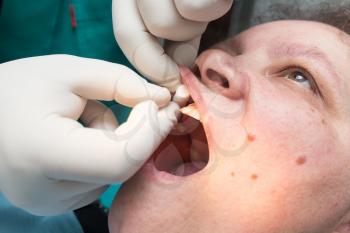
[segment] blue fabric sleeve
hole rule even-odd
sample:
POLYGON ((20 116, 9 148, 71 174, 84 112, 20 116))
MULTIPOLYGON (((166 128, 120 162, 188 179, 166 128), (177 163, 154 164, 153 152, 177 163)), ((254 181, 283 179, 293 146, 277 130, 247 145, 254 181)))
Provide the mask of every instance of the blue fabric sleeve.
POLYGON ((70 212, 66 214, 56 216, 44 217, 34 216, 26 212, 21 209, 17 208, 10 204, 3 194, 0 193, 0 232, 3 233, 84 233, 80 225, 73 212, 70 212))

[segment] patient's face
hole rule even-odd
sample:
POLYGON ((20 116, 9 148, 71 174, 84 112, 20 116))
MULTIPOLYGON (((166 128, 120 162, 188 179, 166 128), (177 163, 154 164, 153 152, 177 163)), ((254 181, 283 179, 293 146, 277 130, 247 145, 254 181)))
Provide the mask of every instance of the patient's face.
MULTIPOLYGON (((186 140, 171 136, 145 167, 123 186, 114 203, 109 220, 112 233, 191 233, 213 233, 324 233, 333 232, 340 221, 350 211, 350 154, 349 53, 345 35, 326 25, 311 22, 293 21, 281 21, 255 27, 201 54, 197 61, 199 71, 197 75, 183 69, 183 78, 199 110, 208 141, 209 155, 205 151, 200 127, 193 129, 186 140), (187 157, 187 165, 174 165, 175 156, 189 157, 188 153, 196 163, 190 165, 187 157), (178 144, 183 150, 192 147, 192 152, 176 151, 178 144)), ((189 119, 187 129, 197 123, 189 119)))

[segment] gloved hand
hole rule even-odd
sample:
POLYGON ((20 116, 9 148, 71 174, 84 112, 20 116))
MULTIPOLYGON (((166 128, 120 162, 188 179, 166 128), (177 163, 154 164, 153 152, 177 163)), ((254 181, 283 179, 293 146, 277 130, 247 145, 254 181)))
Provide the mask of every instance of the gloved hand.
POLYGON ((52 215, 79 208, 93 202, 106 189, 106 185, 124 181, 129 178, 140 168, 170 131, 177 120, 178 106, 170 101, 170 94, 167 89, 148 83, 126 67, 108 62, 62 55, 54 55, 17 60, 0 65, 0 104, 1 108, 0 121, 0 189, 13 204, 37 215, 52 215), (114 100, 128 106, 135 106, 127 122, 119 126, 112 112, 95 100, 114 100))
POLYGON ((222 16, 231 8, 234 0, 113 0, 113 21, 115 35, 118 43, 130 62, 144 75, 151 80, 158 84, 166 87, 173 92, 180 86, 180 79, 179 70, 177 64, 189 66, 193 63, 197 55, 200 39, 209 22, 222 16), (158 38, 170 40, 165 43, 165 52, 158 38))

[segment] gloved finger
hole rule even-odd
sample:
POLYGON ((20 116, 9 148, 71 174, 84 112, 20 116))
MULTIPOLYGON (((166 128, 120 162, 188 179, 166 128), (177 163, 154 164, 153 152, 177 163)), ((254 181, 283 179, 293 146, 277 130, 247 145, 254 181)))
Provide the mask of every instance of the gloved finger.
MULTIPOLYGON (((171 56, 176 63, 181 66, 185 66, 189 67, 193 66, 195 60, 197 56, 201 38, 200 36, 196 38, 189 41, 183 42, 175 42, 167 41, 165 45, 165 49, 167 53, 171 56)), ((184 106, 188 101, 190 97, 190 95, 188 91, 184 85, 179 85, 177 88, 175 93, 173 97, 173 101, 177 103, 180 107, 184 107, 184 106)))
POLYGON ((91 128, 99 129, 103 129, 109 131, 114 131, 118 126, 119 125, 116 118, 111 110, 101 103, 97 101, 89 100, 87 103, 85 108, 80 118, 80 120, 83 124, 85 126, 91 128))
POLYGON ((144 100, 153 100, 160 106, 164 106, 168 104, 170 100, 170 94, 168 90, 153 84, 149 83, 130 69, 122 65, 112 63, 99 60, 84 58, 80 58, 72 56, 65 56, 65 59, 62 59, 63 67, 60 72, 60 82, 65 83, 73 93, 86 99, 99 100, 114 100, 124 105, 131 107, 144 100), (67 78, 62 78, 63 75, 67 78))
POLYGON ((65 212, 78 209, 86 206, 92 203, 98 199, 106 190, 108 187, 109 186, 105 186, 98 188, 87 193, 77 195, 73 197, 68 200, 62 202, 62 206, 66 206, 66 210, 65 212))
POLYGON ((140 15, 136 0, 113 0, 113 22, 115 36, 119 45, 128 59, 141 73, 154 82, 169 89, 171 92, 175 92, 177 87, 180 85, 180 79, 179 70, 177 64, 165 53, 163 48, 158 39, 149 33, 140 15))
POLYGON ((184 107, 188 102, 190 98, 190 94, 185 85, 180 85, 177 89, 173 97, 173 101, 177 103, 180 107, 184 107))
MULTIPOLYGON (((32 207, 28 209, 32 214, 41 216, 46 215, 44 216, 56 215, 61 214, 74 209, 75 205, 83 199, 85 199, 97 190, 100 190, 100 192, 104 192, 108 187, 95 184, 84 183, 71 181, 57 181, 49 187, 50 192, 46 196, 42 197, 38 197, 37 203, 33 203, 32 207)), ((90 201, 92 202, 98 198, 99 196, 95 197, 97 198, 90 201)))
POLYGON ((188 20, 181 16, 175 6, 173 0, 138 0, 137 2, 139 11, 146 26, 149 32, 156 36, 160 38, 176 41, 186 41, 194 38, 198 36, 203 34, 206 28, 207 24, 200 22, 188 20))
POLYGON ((48 120, 48 124, 61 126, 51 133, 52 137, 48 140, 43 139, 42 145, 44 151, 50 151, 50 158, 42 157, 42 161, 44 173, 50 178, 58 180, 64 180, 77 181, 100 184, 110 184, 118 182, 122 182, 131 177, 143 164, 151 155, 175 124, 177 120, 176 116, 179 112, 179 107, 173 103, 159 111, 157 105, 152 101, 146 101, 137 105, 132 111, 127 122, 121 125, 115 132, 79 127, 76 122, 70 119, 54 117, 48 120))
POLYGON ((181 16, 187 19, 200 22, 209 22, 219 18, 228 12, 232 6, 234 0, 195 0, 197 1, 191 0, 174 0, 177 9, 181 16))
POLYGON ((191 67, 196 59, 198 54, 198 50, 200 45, 201 36, 199 36, 195 38, 188 41, 177 42, 171 41, 166 41, 165 44, 165 50, 166 52, 178 65, 183 66, 191 67))
POLYGON ((82 182, 71 181, 61 180, 62 181, 57 181, 52 187, 50 191, 54 194, 53 195, 57 196, 56 200, 65 201, 71 199, 72 197, 88 193, 97 189, 104 187, 106 190, 107 186, 99 184, 82 182))

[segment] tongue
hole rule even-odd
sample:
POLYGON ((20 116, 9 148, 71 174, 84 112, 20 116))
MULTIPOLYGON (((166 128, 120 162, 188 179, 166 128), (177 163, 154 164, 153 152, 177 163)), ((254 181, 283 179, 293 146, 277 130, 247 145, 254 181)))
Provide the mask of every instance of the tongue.
POLYGON ((195 171, 194 166, 190 163, 183 163, 185 164, 180 164, 179 166, 174 169, 174 171, 170 172, 174 175, 179 176, 186 176, 190 174, 195 173, 195 171))
POLYGON ((195 173, 205 167, 206 164, 202 162, 187 162, 189 163, 185 163, 181 164, 177 167, 171 172, 173 175, 180 176, 187 176, 195 173))
POLYGON ((209 155, 207 142, 203 127, 200 122, 188 116, 183 115, 178 126, 181 126, 184 130, 175 131, 171 133, 155 152, 154 159, 155 166, 158 170, 167 172, 177 176, 187 176, 197 172, 205 167, 208 161, 209 155))

